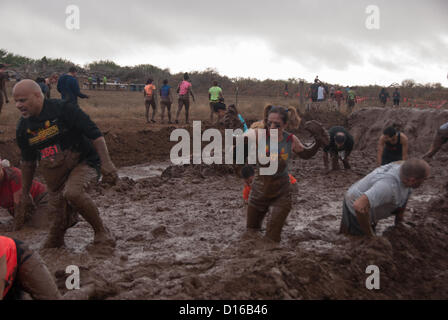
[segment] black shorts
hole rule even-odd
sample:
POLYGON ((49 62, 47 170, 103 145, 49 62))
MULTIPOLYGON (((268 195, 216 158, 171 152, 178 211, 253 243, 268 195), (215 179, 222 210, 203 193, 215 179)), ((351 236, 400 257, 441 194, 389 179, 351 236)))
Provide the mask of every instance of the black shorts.
POLYGON ((226 106, 224 104, 220 103, 214 103, 213 106, 213 111, 216 113, 220 112, 218 111, 220 110, 224 110, 224 111, 226 110, 226 106))

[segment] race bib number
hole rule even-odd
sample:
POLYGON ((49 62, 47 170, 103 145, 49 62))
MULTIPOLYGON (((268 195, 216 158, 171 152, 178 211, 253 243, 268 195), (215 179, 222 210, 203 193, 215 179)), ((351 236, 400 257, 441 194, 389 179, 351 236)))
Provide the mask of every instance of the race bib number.
POLYGON ((57 154, 61 152, 60 146, 58 145, 53 145, 40 150, 41 158, 41 160, 51 158, 55 156, 57 154))

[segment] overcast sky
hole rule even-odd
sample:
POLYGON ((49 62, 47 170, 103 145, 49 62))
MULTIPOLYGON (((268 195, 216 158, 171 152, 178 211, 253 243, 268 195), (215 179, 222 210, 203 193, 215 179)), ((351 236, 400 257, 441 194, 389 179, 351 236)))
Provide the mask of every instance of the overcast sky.
POLYGON ((219 73, 232 77, 246 77, 280 79, 303 78, 310 82, 317 74, 322 81, 344 84, 378 84, 387 85, 411 78, 421 83, 439 82, 448 87, 448 0, 389 0, 385 1, 343 0, 320 1, 282 0, 225 0, 220 2, 211 0, 156 0, 105 1, 101 0, 0 0, 0 47, 12 52, 35 58, 48 57, 69 59, 81 65, 97 60, 112 60, 121 65, 150 64, 176 72, 215 68, 219 73), (80 30, 68 30, 66 20, 73 21, 66 13, 67 5, 76 5, 80 12, 80 30), (379 8, 379 20, 370 20, 374 15, 365 12, 369 4, 379 8), (372 23, 379 22, 379 29, 367 29, 366 20, 372 23))

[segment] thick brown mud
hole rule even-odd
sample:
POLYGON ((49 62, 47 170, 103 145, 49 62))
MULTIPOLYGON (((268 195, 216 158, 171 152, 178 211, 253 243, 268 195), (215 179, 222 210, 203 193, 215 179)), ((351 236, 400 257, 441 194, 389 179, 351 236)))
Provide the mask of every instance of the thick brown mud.
MULTIPOLYGON (((56 279, 61 291, 65 292, 65 267, 76 264, 81 270, 81 286, 96 285, 94 299, 448 299, 448 200, 444 186, 448 181, 446 148, 432 160, 432 177, 419 189, 415 190, 409 203, 404 227, 393 227, 393 219, 381 221, 378 226, 379 239, 371 241, 338 235, 343 195, 350 185, 375 168, 375 147, 381 128, 389 121, 402 120, 403 130, 414 144, 412 156, 422 156, 439 124, 448 121, 448 114, 429 111, 368 109, 359 111, 346 120, 338 115, 315 116, 327 126, 348 124, 357 144, 351 160, 353 170, 323 174, 322 150, 311 160, 292 160, 291 173, 299 180, 293 208, 283 229, 281 246, 275 247, 257 238, 242 238, 245 228, 245 209, 242 198, 243 184, 228 166, 168 166, 170 129, 131 133, 110 131, 106 136, 114 160, 120 168, 121 181, 114 187, 95 186, 91 192, 106 224, 117 237, 117 246, 113 251, 92 247, 93 231, 84 220, 67 232, 65 248, 39 251, 56 279), (365 283, 367 278, 366 269, 370 264, 378 266, 381 273, 380 290, 367 290, 365 283)), ((12 219, 2 210, 0 214, 0 233, 26 241, 38 251, 45 238, 46 231, 27 228, 19 232, 12 232, 12 219)), ((304 132, 300 137, 306 142, 313 140, 304 132)))

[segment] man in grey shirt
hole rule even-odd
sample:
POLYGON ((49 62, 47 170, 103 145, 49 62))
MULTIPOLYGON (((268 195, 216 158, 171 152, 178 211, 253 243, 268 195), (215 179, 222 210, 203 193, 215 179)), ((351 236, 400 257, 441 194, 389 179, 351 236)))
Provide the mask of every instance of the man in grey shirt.
POLYGON ((412 189, 420 187, 423 182, 430 175, 430 167, 424 160, 416 159, 391 163, 378 168, 362 179, 352 185, 345 195, 343 205, 343 212, 340 232, 345 234, 358 235, 366 235, 370 237, 375 235, 375 227, 378 221, 389 217, 395 214, 395 224, 402 222, 407 203, 412 189))

